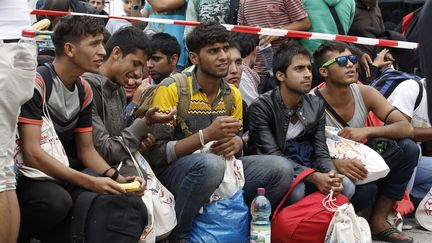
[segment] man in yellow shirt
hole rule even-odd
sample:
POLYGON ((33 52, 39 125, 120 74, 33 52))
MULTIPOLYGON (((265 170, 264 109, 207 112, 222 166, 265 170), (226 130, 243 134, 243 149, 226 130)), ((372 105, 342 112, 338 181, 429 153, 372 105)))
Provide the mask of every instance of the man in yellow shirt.
MULTIPOLYGON (((228 36, 228 32, 221 24, 211 23, 205 23, 194 29, 187 37, 186 41, 189 51, 189 58, 196 67, 192 72, 186 74, 190 98, 186 115, 183 119, 189 131, 186 135, 179 122, 167 124, 154 124, 154 132, 156 142, 149 152, 150 162, 155 169, 156 174, 160 180, 176 197, 176 210, 178 223, 172 234, 172 238, 180 242, 188 242, 193 221, 199 210, 208 200, 210 196, 222 181, 225 167, 223 157, 228 158, 242 155, 243 142, 241 138, 242 126, 242 100, 239 90, 235 87, 225 82, 222 78, 226 76, 230 62, 228 36), (192 153, 211 141, 216 141, 210 148, 211 153, 192 153)), ((243 162, 245 179, 244 192, 246 202, 250 203, 254 196, 258 187, 264 187, 273 207, 276 207, 292 181, 293 169, 289 162, 284 158, 277 156, 257 155, 240 157, 243 162)), ((162 81, 154 96, 153 105, 159 107, 161 111, 168 111, 180 104, 177 84, 174 78, 170 77, 162 81)))

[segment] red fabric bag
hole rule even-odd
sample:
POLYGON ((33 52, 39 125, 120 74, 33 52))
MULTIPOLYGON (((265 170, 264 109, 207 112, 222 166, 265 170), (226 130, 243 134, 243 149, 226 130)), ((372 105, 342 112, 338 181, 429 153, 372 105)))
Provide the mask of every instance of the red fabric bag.
MULTIPOLYGON (((323 242, 330 222, 333 218, 334 212, 327 210, 323 205, 323 199, 327 196, 319 192, 315 192, 306 196, 299 201, 281 210, 282 205, 296 185, 308 175, 315 171, 312 169, 308 169, 298 175, 291 185, 289 189, 274 212, 272 219, 271 234, 272 243, 286 243, 291 242, 299 243, 306 242, 308 243, 323 242)), ((339 194, 334 202, 338 207, 349 202, 348 198, 340 194, 339 194)))

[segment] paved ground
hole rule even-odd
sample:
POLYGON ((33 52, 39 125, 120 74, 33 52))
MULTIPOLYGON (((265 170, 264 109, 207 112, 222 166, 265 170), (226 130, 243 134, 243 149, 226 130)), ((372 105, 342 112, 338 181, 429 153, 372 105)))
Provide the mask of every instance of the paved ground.
MULTIPOLYGON (((410 219, 410 223, 413 225, 413 229, 404 231, 406 233, 412 237, 413 237, 414 241, 414 243, 432 243, 432 232, 426 230, 417 224, 414 219, 410 219)), ((373 241, 373 243, 384 243, 381 241, 373 241)))

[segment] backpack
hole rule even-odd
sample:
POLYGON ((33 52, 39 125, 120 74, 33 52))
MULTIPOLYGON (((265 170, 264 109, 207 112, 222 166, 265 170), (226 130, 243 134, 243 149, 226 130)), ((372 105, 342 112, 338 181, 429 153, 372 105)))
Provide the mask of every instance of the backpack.
MULTIPOLYGON (((39 73, 43 79, 44 81, 45 94, 42 98, 43 100, 44 98, 46 102, 49 100, 52 90, 53 80, 52 75, 50 69, 47 65, 50 65, 48 64, 43 65, 45 66, 41 66, 37 67, 37 73, 39 73)), ((80 81, 79 85, 77 82, 76 88, 77 86, 79 97, 81 110, 82 112, 83 108, 86 92, 85 94, 84 87, 86 82, 80 75, 80 81)))
MULTIPOLYGON (((277 243, 286 243, 290 242, 295 243, 301 243, 324 242, 327 230, 335 212, 329 210, 323 205, 324 199, 328 197, 318 191, 308 195, 299 201, 282 209, 284 203, 296 185, 308 175, 313 173, 314 169, 308 168, 297 176, 290 186, 287 193, 283 197, 272 216, 271 235, 271 241, 277 243)), ((350 202, 343 194, 338 194, 333 202, 337 207, 350 202)))
POLYGON ((406 73, 396 70, 390 68, 386 69, 378 79, 371 83, 371 86, 378 90, 383 96, 387 99, 399 84, 409 79, 415 80, 419 86, 419 93, 416 100, 414 108, 415 109, 418 107, 423 97, 423 86, 421 82, 421 78, 418 76, 406 73))
POLYGON ((104 195, 88 191, 83 191, 78 196, 74 203, 73 214, 72 214, 70 238, 72 243, 137 243, 148 221, 146 207, 141 198, 135 195, 128 193, 121 195, 104 195))
MULTIPOLYGON (((188 115, 190 104, 190 89, 188 83, 188 76, 183 73, 177 73, 169 77, 174 79, 176 83, 178 90, 178 95, 179 99, 177 107, 176 124, 178 124, 186 137, 187 137, 193 134, 189 129, 185 121, 188 115)), ((151 108, 155 92, 161 84, 155 85, 148 88, 142 94, 139 107, 136 110, 132 115, 134 119, 143 117, 147 111, 147 110, 151 108)), ((230 93, 224 96, 224 103, 225 107, 226 115, 230 115, 232 110, 233 104, 233 96, 231 91, 230 93)))

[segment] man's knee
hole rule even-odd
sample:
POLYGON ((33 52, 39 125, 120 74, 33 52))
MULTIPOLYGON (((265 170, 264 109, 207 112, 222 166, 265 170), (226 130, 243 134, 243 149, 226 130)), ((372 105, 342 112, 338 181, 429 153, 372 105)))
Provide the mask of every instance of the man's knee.
POLYGON ((197 161, 195 165, 192 169, 193 169, 193 173, 197 173, 202 176, 203 180, 202 181, 203 185, 213 186, 214 185, 219 185, 222 181, 224 176, 225 166, 225 161, 220 156, 208 153, 202 153, 197 156, 197 161))
POLYGON ((346 196, 349 199, 351 199, 355 192, 355 190, 356 186, 354 182, 353 182, 349 179, 346 177, 344 177, 342 182, 343 186, 343 189, 342 194, 346 196))
POLYGON ((264 166, 269 167, 273 176, 275 176, 279 177, 279 180, 289 180, 291 183, 294 174, 293 163, 292 163, 286 158, 280 156, 270 155, 262 155, 262 161, 263 159, 264 166))
POLYGON ((296 186, 290 194, 287 200, 287 202, 285 202, 285 205, 289 204, 287 205, 293 204, 298 201, 305 197, 305 184, 302 182, 296 185, 296 186))
POLYGON ((409 158, 412 159, 413 163, 415 160, 415 164, 414 167, 417 164, 418 158, 420 154, 420 150, 414 140, 405 138, 407 139, 401 139, 397 141, 399 146, 403 151, 404 155, 405 158, 409 158))

